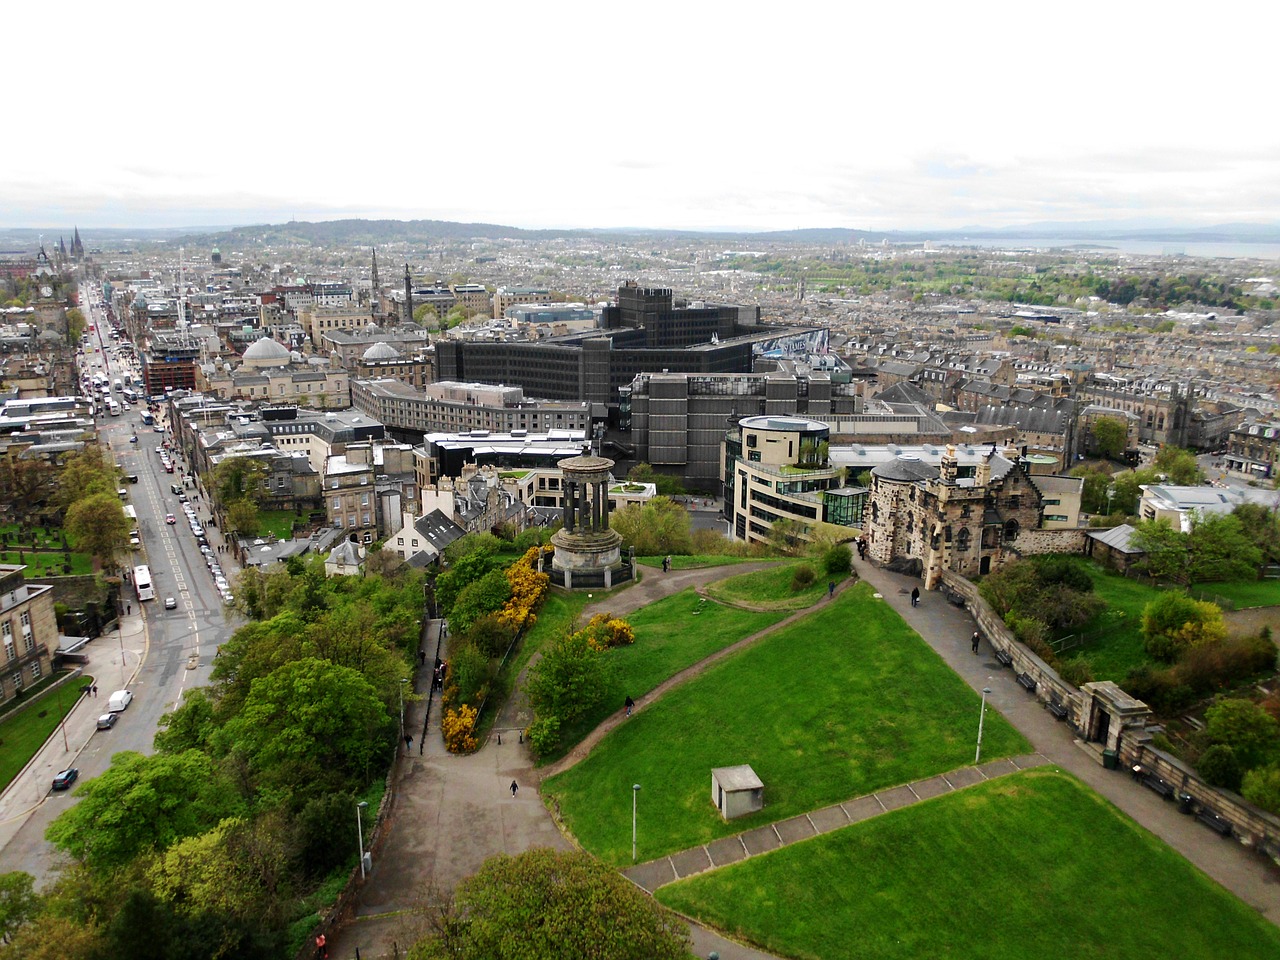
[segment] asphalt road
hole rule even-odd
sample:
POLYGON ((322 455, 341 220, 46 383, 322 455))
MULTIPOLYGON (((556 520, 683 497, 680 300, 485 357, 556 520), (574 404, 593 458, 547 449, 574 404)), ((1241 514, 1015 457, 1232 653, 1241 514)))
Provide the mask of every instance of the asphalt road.
MULTIPOLYGON (((138 474, 138 484, 124 484, 136 512, 143 547, 124 563, 150 565, 157 598, 141 605, 128 585, 122 598, 129 604, 119 630, 92 640, 85 649, 91 659, 84 672, 97 680, 98 698, 85 697, 74 707, 62 730, 57 731, 24 772, 0 796, 0 872, 23 870, 48 883, 58 854, 43 836, 49 822, 76 800, 71 794, 51 792, 52 775, 70 765, 80 769, 80 783, 105 771, 114 752, 127 750, 150 753, 160 717, 180 703, 184 690, 207 683, 213 655, 234 627, 170 484, 182 482, 180 473, 167 474, 157 452, 165 437, 140 423, 144 403, 117 417, 99 416, 99 433, 114 454, 123 474, 138 474), (105 711, 111 691, 130 688, 135 698, 112 730, 96 731, 96 718, 105 711), (166 611, 162 603, 167 595, 175 598, 178 608, 166 611), (174 526, 163 521, 170 512, 179 519, 174 526), (138 444, 129 442, 137 430, 138 444)), ((111 358, 101 308, 90 307, 89 315, 98 332, 90 335, 102 352, 85 355, 83 368, 116 378, 131 370, 127 360, 111 358)), ((63 696, 79 695, 79 682, 63 687, 63 696)), ((208 530, 211 545, 221 543, 217 530, 208 530)), ((194 504, 201 518, 208 518, 206 504, 194 504)), ((229 577, 228 558, 219 557, 229 577)))

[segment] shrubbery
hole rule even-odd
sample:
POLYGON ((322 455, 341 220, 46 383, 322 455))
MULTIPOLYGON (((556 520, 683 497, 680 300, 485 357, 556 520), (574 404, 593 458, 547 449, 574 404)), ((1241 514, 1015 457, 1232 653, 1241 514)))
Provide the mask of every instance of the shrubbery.
POLYGON ((817 575, 812 566, 807 563, 801 563, 794 568, 792 576, 791 588, 793 592, 800 592, 812 586, 817 581, 817 575))

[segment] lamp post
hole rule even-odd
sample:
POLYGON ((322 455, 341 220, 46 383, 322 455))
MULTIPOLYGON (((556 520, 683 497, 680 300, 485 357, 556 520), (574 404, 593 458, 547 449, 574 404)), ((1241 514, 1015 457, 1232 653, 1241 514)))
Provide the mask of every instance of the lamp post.
POLYGON ((400 730, 400 737, 402 741, 405 733, 405 726, 404 695, 405 685, 409 682, 408 678, 402 678, 399 685, 400 701, 400 720, 399 724, 400 730))
POLYGON ((365 800, 357 803, 357 821, 360 868, 362 880, 366 877, 362 832, 362 812, 367 808, 368 804, 365 800))
POLYGON ((987 697, 991 692, 990 687, 984 687, 982 691, 982 699, 975 756, 975 765, 979 764, 982 743, 983 729, 983 723, 985 716, 985 709, 987 697))
POLYGON ((641 785, 637 783, 633 785, 633 826, 632 849, 632 856, 633 864, 636 860, 637 832, 637 802, 638 794, 641 789, 641 785))
POLYGON ((66 712, 63 709, 62 685, 60 681, 57 688, 58 698, 58 702, 59 712, 63 715, 60 724, 64 741, 64 748, 69 754, 69 742, 67 736, 65 724, 66 716, 66 712))
POLYGON ((1115 491, 1114 485, 1109 485, 1107 491, 1107 515, 1111 516, 1112 501, 1115 491))

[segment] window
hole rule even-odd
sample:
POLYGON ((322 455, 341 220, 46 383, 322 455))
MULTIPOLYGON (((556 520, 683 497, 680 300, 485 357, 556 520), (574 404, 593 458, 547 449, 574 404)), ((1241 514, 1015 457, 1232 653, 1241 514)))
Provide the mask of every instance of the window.
POLYGON ((1003 533, 1003 537, 1006 542, 1011 542, 1017 538, 1019 530, 1019 523, 1015 520, 1009 520, 1004 526, 1003 533))
POLYGON ((11 621, 5 620, 0 628, 0 633, 2 633, 3 641, 7 658, 11 660, 16 659, 16 653, 14 645, 11 621))
POLYGON ((403 537, 399 537, 398 539, 397 537, 397 545, 399 546, 403 546, 405 541, 403 537))
POLYGON ((968 529, 962 528, 956 536, 955 549, 959 552, 965 552, 970 549, 971 535, 968 529))
POLYGON ((23 688, 23 676, 21 671, 16 671, 12 676, 12 681, 15 691, 23 688))
POLYGON ((32 681, 37 682, 41 676, 41 668, 40 661, 37 659, 32 662, 30 669, 32 681))

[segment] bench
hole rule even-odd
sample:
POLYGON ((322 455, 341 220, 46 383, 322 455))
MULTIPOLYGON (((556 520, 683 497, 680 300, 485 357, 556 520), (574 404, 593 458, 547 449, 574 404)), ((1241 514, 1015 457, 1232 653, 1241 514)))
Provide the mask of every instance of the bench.
POLYGON ((1166 799, 1170 798, 1174 795, 1175 791, 1173 786, 1155 774, 1151 773, 1146 773, 1141 776, 1143 784, 1166 799))
POLYGON ((995 658, 1003 667, 1011 667, 1013 663, 1013 657, 1007 650, 998 650, 995 654, 995 658))
POLYGON ((1057 720, 1065 720, 1069 715, 1069 709, 1062 703, 1056 699, 1046 702, 1046 708, 1057 720))
POLYGON ((1037 680, 1028 673, 1021 673, 1017 675, 1017 682, 1028 691, 1034 693, 1037 687, 1037 680))
POLYGON ((1219 834, 1220 836, 1227 837, 1231 835, 1232 831, 1232 826, 1230 822, 1218 815, 1208 808, 1202 808, 1196 818, 1219 834))

